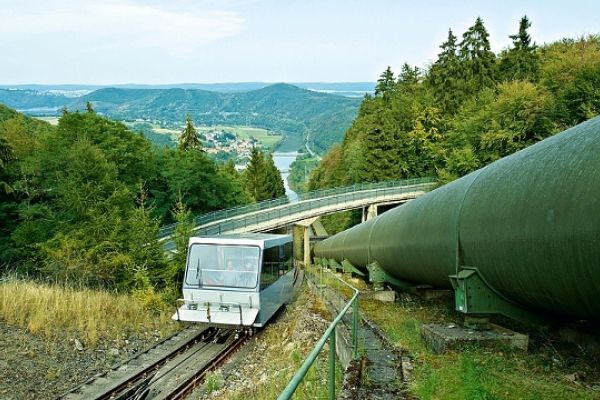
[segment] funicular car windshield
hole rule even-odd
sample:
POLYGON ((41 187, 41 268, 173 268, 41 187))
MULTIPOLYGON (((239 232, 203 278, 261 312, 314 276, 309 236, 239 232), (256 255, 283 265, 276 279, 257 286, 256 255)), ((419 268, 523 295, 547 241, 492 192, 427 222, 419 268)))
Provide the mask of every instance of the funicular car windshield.
POLYGON ((226 287, 251 289, 256 288, 258 281, 259 259, 259 248, 255 246, 225 245, 212 244, 191 244, 186 274, 186 284, 192 286, 226 287))

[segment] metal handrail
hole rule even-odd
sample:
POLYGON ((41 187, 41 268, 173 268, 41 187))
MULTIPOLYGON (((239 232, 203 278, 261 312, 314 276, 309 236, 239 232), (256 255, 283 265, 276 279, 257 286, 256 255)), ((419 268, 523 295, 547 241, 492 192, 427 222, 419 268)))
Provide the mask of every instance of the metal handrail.
POLYGON ((355 359, 358 355, 357 325, 358 323, 358 298, 359 290, 350 285, 346 282, 333 274, 334 277, 352 290, 354 294, 327 329, 286 387, 278 397, 277 400, 286 400, 290 399, 299 385, 306 375, 327 341, 330 339, 328 363, 328 398, 331 400, 335 399, 335 336, 335 329, 348 311, 351 306, 353 307, 353 319, 352 336, 354 352, 352 353, 355 359))
MULTIPOLYGON (((396 181, 389 181, 370 183, 360 183, 344 187, 328 189, 322 189, 300 194, 299 195, 299 201, 291 203, 287 197, 282 197, 227 209, 214 211, 195 217, 194 222, 195 226, 205 225, 210 223, 228 219, 238 216, 280 207, 286 205, 292 207, 317 200, 345 194, 375 190, 393 191, 399 188, 409 188, 413 186, 429 184, 436 182, 435 178, 425 177, 427 178, 415 178, 396 181)), ((163 238, 172 234, 176 226, 176 222, 162 227, 159 234, 159 238, 163 238)))

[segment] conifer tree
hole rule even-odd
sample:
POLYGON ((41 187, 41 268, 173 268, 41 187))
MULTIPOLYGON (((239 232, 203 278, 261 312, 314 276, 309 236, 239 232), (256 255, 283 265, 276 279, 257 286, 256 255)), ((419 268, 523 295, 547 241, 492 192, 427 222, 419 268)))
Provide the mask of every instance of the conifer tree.
POLYGON ((178 281, 185 269, 187 250, 189 239, 192 235, 194 226, 191 212, 184 202, 180 191, 174 206, 171 212, 177 224, 173 236, 173 241, 177 251, 170 260, 170 264, 165 274, 165 280, 174 283, 178 281))
POLYGON ((494 86, 496 79, 495 55, 491 50, 489 39, 489 35, 483 23, 482 19, 478 17, 474 25, 469 28, 463 35, 463 39, 460 45, 459 53, 462 66, 464 84, 468 94, 476 93, 485 88, 494 86))
POLYGON ((200 139, 191 119, 190 115, 186 115, 186 125, 179 139, 179 149, 184 150, 193 149, 202 150, 202 147, 200 139))
POLYGON ((515 35, 509 35, 513 42, 513 47, 504 53, 500 65, 501 76, 506 80, 529 80, 533 81, 537 80, 539 69, 539 56, 537 53, 537 47, 529 35, 528 30, 531 26, 531 23, 525 15, 520 21, 519 26, 519 32, 515 35))
POLYGON ((253 146, 250 156, 250 160, 243 175, 245 185, 248 191, 255 201, 260 201, 269 198, 269 194, 268 190, 266 176, 267 178, 267 170, 263 152, 253 146))
POLYGON ((373 116, 367 127, 363 128, 368 130, 362 139, 361 151, 362 155, 361 163, 359 167, 359 172, 360 180, 371 182, 394 179, 399 179, 404 177, 403 170, 404 161, 402 144, 398 137, 400 134, 394 127, 394 122, 393 117, 389 111, 382 110, 373 116))
POLYGON ((274 162, 273 156, 271 152, 266 159, 266 166, 267 178, 268 186, 269 198, 277 198, 285 196, 285 188, 283 180, 281 175, 274 162))
POLYGON ((461 91, 461 71, 460 64, 457 52, 457 38, 449 28, 447 40, 440 45, 442 52, 438 54, 438 58, 429 71, 428 84, 432 87, 436 100, 443 112, 450 114, 454 114, 462 100, 461 91))
POLYGON ((379 96, 383 97, 387 99, 389 95, 395 86, 395 82, 394 75, 389 65, 386 70, 382 73, 377 81, 377 84, 375 88, 375 97, 379 96))
POLYGON ((401 69, 398 79, 398 84, 405 86, 415 85, 419 83, 420 75, 420 71, 418 67, 411 67, 408 63, 404 63, 401 69))

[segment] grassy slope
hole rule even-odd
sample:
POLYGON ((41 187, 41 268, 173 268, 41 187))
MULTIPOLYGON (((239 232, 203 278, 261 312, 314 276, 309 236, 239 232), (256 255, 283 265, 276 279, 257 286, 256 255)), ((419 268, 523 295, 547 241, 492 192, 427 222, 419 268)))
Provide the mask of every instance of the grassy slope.
POLYGON ((526 354, 508 349, 487 349, 474 347, 461 352, 453 351, 440 355, 434 354, 426 350, 420 338, 420 328, 423 322, 447 322, 457 318, 447 302, 427 302, 413 301, 392 304, 363 299, 361 306, 368 316, 381 327, 392 341, 415 356, 414 378, 410 391, 421 399, 555 399, 596 399, 600 397, 599 393, 569 381, 567 377, 576 372, 585 371, 591 379, 598 374, 598 366, 582 360, 577 353, 558 351, 555 345, 549 340, 535 335, 530 351, 526 354))
POLYGON ((171 310, 162 310, 158 296, 148 293, 137 296, 115 294, 108 292, 51 286, 16 280, 0 283, 0 317, 9 324, 20 327, 34 334, 40 334, 50 339, 68 336, 82 337, 85 345, 93 345, 100 341, 114 338, 125 332, 143 332, 153 330, 158 330, 165 335, 177 329, 177 325, 170 320, 171 310))

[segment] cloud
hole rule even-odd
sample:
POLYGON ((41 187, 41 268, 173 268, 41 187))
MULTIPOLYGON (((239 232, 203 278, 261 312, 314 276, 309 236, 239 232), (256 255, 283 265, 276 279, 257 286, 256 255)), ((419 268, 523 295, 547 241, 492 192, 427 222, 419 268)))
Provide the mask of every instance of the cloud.
POLYGON ((22 39, 27 37, 42 40, 56 40, 62 38, 68 40, 84 41, 92 48, 100 51, 105 50, 135 51, 140 48, 157 48, 173 54, 190 52, 206 44, 237 35, 243 30, 245 21, 235 12, 204 7, 197 3, 165 2, 160 5, 127 1, 104 1, 82 0, 76 2, 65 0, 58 2, 41 2, 37 5, 29 1, 24 5, 4 4, 0 1, 0 36, 1 40, 9 40, 22 39))

